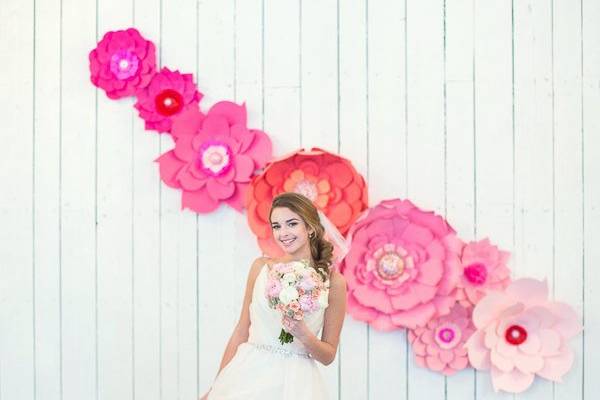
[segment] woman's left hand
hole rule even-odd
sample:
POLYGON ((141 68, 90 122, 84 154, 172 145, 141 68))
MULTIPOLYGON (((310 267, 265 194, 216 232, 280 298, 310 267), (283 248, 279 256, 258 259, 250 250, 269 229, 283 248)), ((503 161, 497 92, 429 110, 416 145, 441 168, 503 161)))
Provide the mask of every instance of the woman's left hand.
POLYGON ((303 319, 299 321, 289 317, 283 315, 282 323, 285 331, 290 333, 296 338, 301 341, 303 341, 312 334, 312 333, 304 321, 303 319))

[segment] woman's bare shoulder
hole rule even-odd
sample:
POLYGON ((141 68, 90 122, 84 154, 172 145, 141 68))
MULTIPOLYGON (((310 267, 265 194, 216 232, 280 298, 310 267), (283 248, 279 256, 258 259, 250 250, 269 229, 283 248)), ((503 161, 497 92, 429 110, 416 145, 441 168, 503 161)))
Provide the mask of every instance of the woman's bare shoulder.
POLYGON ((260 272, 263 267, 263 266, 267 265, 268 268, 270 268, 273 262, 271 258, 265 256, 261 256, 261 257, 256 258, 253 262, 251 266, 250 273, 250 275, 257 276, 260 272))

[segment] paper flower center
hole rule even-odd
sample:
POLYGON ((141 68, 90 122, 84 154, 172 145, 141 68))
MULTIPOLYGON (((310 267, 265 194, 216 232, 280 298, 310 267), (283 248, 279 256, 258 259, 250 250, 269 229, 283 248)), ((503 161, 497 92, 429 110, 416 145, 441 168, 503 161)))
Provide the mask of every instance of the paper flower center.
POLYGON ((456 325, 451 323, 447 323, 437 328, 435 334, 435 340, 439 347, 445 349, 450 349, 455 347, 460 341, 462 334, 460 328, 456 325))
POLYGON ((487 276, 487 269, 485 265, 481 263, 474 263, 467 266, 464 270, 464 275, 467 280, 472 284, 477 286, 482 285, 486 282, 487 276))
POLYGON ((218 141, 207 141, 201 145, 199 152, 199 166, 202 171, 211 176, 217 177, 226 173, 230 168, 232 164, 232 153, 230 147, 225 143, 218 141))
POLYGON ((162 115, 167 116, 171 116, 179 112, 183 107, 183 99, 182 95, 178 92, 172 89, 165 89, 158 94, 155 98, 155 105, 158 112, 162 115))
POLYGON ((296 184, 294 188, 294 192, 298 193, 304 196, 313 201, 317 198, 318 194, 318 190, 316 184, 308 180, 303 179, 296 184))
POLYGON ((505 334, 505 338, 508 343, 512 345, 519 345, 526 341, 527 337, 527 332, 522 326, 516 325, 512 325, 506 330, 505 334))
POLYGON ((114 76, 119 80, 125 80, 135 75, 138 70, 139 66, 139 59, 135 53, 129 50, 119 50, 112 55, 110 63, 110 69, 114 76))
POLYGON ((398 254, 393 252, 390 252, 383 255, 378 261, 378 272, 380 276, 384 279, 392 280, 396 278, 402 274, 404 270, 404 260, 398 254))
POLYGON ((365 272, 374 274, 379 280, 382 283, 389 286, 397 286, 410 278, 409 270, 414 267, 412 259, 405 249, 392 243, 387 243, 375 250, 367 259, 366 268, 365 272))

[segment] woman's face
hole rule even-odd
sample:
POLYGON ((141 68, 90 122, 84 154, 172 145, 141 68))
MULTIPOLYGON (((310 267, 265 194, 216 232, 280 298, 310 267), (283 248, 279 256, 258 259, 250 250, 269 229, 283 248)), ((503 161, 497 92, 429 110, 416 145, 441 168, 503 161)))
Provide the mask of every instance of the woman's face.
POLYGON ((289 209, 285 207, 277 207, 272 210, 271 217, 271 225, 274 239, 279 246, 285 253, 294 254, 309 248, 309 232, 306 225, 300 216, 289 209))

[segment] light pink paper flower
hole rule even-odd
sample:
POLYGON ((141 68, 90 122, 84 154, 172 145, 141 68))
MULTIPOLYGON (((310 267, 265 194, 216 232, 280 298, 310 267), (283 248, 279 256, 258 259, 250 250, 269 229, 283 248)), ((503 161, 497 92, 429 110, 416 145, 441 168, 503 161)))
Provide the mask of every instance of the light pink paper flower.
POLYGON ((387 331, 403 327, 414 328, 425 325, 433 318, 447 314, 455 303, 454 291, 459 277, 460 269, 457 255, 447 243, 456 233, 443 218, 432 213, 420 210, 407 200, 387 200, 370 209, 358 219, 350 229, 351 247, 340 268, 346 279, 348 290, 348 312, 356 319, 367 322, 378 330, 387 331))
POLYGON ((137 30, 132 27, 126 30, 109 31, 89 54, 91 80, 94 85, 104 90, 109 98, 114 99, 134 95, 136 91, 147 86, 155 73, 155 47, 153 43, 143 38, 137 30))
POLYGON ((205 117, 196 107, 188 109, 175 119, 171 134, 175 140, 175 148, 158 157, 161 178, 166 185, 182 190, 182 208, 188 208, 199 213, 207 213, 216 209, 222 201, 241 212, 248 183, 256 170, 263 168, 272 155, 271 139, 263 132, 246 128, 246 107, 229 102, 221 102, 214 105, 205 117))
POLYGON ((475 330, 471 320, 472 308, 466 308, 456 303, 449 314, 429 321, 426 326, 407 331, 415 356, 415 360, 418 365, 441 373, 448 376, 468 367, 469 363, 465 343, 475 330))
POLYGON ((191 74, 182 74, 177 71, 171 71, 167 68, 163 68, 160 72, 155 75, 148 86, 137 93, 137 102, 134 107, 139 110, 139 116, 145 120, 145 129, 150 130, 155 130, 161 132, 170 132, 173 118, 188 108, 198 108, 198 104, 203 95, 198 91, 191 74))
POLYGON ((458 240, 456 240, 455 244, 460 255, 460 261, 462 269, 462 273, 457 286, 457 300, 466 307, 474 306, 491 290, 501 291, 510 284, 510 271, 506 264, 511 254, 494 247, 487 238, 482 240, 465 244, 458 240))
POLYGON ((549 301, 547 283, 533 279, 520 279, 511 283, 504 292, 491 292, 478 303, 473 312, 473 321, 477 330, 466 344, 471 365, 479 370, 490 370, 494 389, 515 393, 523 392, 532 384, 536 375, 557 382, 570 370, 574 360, 574 354, 567 342, 583 329, 574 310, 567 304, 549 301))

